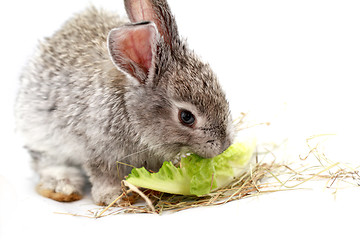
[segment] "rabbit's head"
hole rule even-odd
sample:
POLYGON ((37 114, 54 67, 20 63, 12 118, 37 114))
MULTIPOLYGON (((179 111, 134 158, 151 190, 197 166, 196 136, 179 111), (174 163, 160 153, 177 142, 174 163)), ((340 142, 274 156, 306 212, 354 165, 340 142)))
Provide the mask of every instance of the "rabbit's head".
POLYGON ((125 0, 125 6, 129 17, 132 23, 123 26, 112 30, 108 37, 108 47, 112 61, 117 68, 127 76, 126 88, 127 92, 125 102, 129 117, 128 122, 132 124, 142 143, 150 147, 160 146, 163 155, 176 154, 182 151, 189 151, 207 158, 221 153, 232 143, 233 137, 232 121, 228 103, 216 77, 209 66, 200 61, 196 56, 179 37, 176 22, 165 0, 125 0))

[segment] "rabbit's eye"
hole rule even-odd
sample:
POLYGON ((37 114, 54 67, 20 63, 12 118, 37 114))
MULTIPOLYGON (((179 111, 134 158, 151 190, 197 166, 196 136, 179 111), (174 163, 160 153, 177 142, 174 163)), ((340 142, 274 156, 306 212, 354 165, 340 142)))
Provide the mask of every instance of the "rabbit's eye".
POLYGON ((180 110, 179 113, 179 121, 184 125, 191 127, 193 124, 194 126, 195 121, 195 117, 190 111, 184 110, 180 110))

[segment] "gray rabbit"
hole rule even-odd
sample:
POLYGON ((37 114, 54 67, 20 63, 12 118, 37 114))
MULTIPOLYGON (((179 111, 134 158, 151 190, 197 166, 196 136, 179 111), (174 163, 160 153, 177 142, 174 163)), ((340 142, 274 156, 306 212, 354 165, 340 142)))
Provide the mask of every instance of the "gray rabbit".
POLYGON ((92 7, 75 16, 64 24, 62 28, 51 37, 43 41, 23 71, 15 111, 18 131, 22 134, 25 144, 33 160, 33 165, 40 178, 37 190, 41 195, 60 201, 74 201, 82 197, 87 175, 92 185, 92 196, 96 204, 110 204, 121 192, 121 181, 131 170, 131 166, 148 168, 157 171, 164 161, 174 159, 178 153, 192 152, 207 158, 212 157, 224 151, 233 142, 233 128, 228 103, 216 77, 208 65, 201 61, 179 36, 175 20, 165 0, 125 0, 125 7, 131 23, 123 23, 118 16, 92 7), (118 160, 125 164, 117 164, 118 160))

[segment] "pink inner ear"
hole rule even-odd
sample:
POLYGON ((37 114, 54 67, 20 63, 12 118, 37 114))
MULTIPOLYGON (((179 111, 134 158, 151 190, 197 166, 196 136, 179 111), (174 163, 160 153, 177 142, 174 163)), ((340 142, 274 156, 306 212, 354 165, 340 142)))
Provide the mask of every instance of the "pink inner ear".
POLYGON ((126 25, 111 31, 108 38, 109 50, 110 55, 113 62, 118 68, 120 70, 135 77, 141 83, 145 82, 150 73, 158 39, 158 34, 155 24, 146 22, 132 25, 126 25))
MULTIPOLYGON (((114 49, 116 49, 117 54, 121 55, 125 62, 122 62, 119 64, 123 66, 134 75, 134 70, 127 64, 125 59, 129 59, 139 67, 147 74, 148 73, 152 63, 153 51, 153 46, 155 42, 156 29, 153 27, 145 26, 137 27, 139 28, 129 29, 126 31, 120 31, 114 34, 114 49)), ((114 59, 117 59, 116 55, 114 59)))
POLYGON ((127 38, 123 39, 123 42, 120 44, 119 49, 122 52, 130 59, 148 71, 151 66, 152 57, 151 40, 152 34, 150 29, 139 29, 141 30, 136 30, 130 34, 127 38))

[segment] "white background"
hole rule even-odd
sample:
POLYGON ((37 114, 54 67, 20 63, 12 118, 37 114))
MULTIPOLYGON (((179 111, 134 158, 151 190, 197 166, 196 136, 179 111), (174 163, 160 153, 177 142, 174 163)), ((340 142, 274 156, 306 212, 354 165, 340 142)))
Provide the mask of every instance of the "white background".
MULTIPOLYGON (((181 35, 187 38, 189 44, 203 59, 211 64, 225 89, 235 116, 243 112, 249 112, 249 118, 253 123, 272 122, 269 127, 259 127, 254 131, 260 143, 279 143, 288 138, 286 154, 280 151, 278 161, 298 161, 298 155, 306 153, 305 138, 315 134, 337 133, 325 147, 325 151, 332 160, 360 165, 358 146, 360 129, 359 125, 360 35, 360 4, 356 1, 309 0, 295 1, 242 1, 170 0, 170 5, 176 17, 181 35)), ((0 167, 0 239, 36 238, 41 239, 86 239, 98 237, 117 239, 124 238, 169 239, 179 236, 183 238, 249 238, 312 239, 359 238, 358 230, 360 194, 359 189, 339 190, 335 201, 330 191, 319 188, 315 190, 276 193, 233 202, 219 207, 199 208, 163 216, 143 215, 117 215, 96 220, 55 214, 54 212, 82 213, 87 209, 94 209, 90 196, 76 203, 65 204, 42 198, 35 193, 36 177, 29 168, 29 158, 14 133, 13 115, 13 104, 20 72, 39 40, 52 34, 69 16, 91 4, 86 0, 42 1, 38 0, 28 1, 12 0, 2 4, 0 11, 0 70, 1 74, 0 89, 1 118, 0 145, 1 152, 0 167)), ((92 4, 125 14, 122 1, 93 0, 92 4)))

